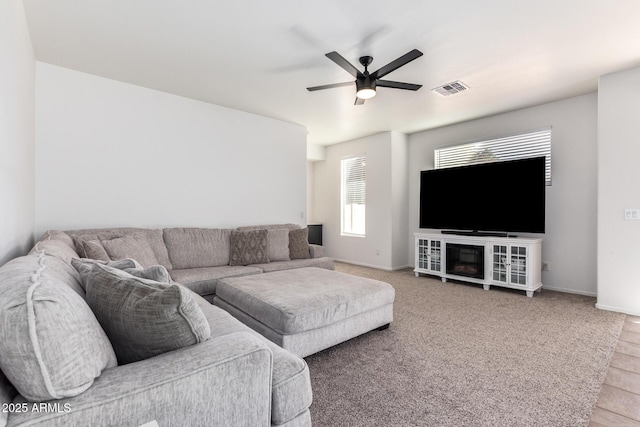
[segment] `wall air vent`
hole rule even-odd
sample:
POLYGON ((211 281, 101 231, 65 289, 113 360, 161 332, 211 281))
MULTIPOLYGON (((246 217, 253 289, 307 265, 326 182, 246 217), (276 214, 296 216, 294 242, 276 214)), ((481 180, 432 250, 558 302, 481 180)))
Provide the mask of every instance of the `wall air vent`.
POLYGON ((469 87, 460 81, 455 81, 450 83, 431 89, 435 92, 443 96, 448 96, 456 94, 467 90, 469 87))

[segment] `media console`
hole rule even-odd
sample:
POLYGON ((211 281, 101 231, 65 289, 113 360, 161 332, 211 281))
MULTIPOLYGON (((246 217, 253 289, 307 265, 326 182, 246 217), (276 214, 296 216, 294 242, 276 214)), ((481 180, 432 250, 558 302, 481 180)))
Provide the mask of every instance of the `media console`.
POLYGON ((532 297, 534 292, 542 288, 541 275, 541 250, 542 238, 499 237, 489 236, 475 236, 448 234, 415 233, 415 275, 425 274, 438 276, 445 282, 450 279, 482 284, 485 290, 489 290, 492 285, 522 290, 526 291, 527 297, 532 297))

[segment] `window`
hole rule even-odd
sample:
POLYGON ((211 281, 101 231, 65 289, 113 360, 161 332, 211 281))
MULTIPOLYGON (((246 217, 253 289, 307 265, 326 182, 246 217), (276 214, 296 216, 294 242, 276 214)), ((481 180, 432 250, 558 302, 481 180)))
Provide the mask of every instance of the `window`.
POLYGON ((498 161, 513 160, 525 158, 546 156, 546 184, 551 186, 551 126, 540 130, 487 140, 441 148, 434 150, 435 169, 498 161))
POLYGON ((341 161, 341 235, 359 236, 364 237, 365 233, 366 190, 366 165, 365 156, 360 156, 356 157, 346 158, 341 161))

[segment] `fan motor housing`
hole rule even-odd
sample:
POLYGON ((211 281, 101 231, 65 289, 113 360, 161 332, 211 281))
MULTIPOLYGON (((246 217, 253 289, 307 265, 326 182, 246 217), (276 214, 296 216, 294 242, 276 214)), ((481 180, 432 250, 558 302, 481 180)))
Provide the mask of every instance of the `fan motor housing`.
POLYGON ((359 91, 363 89, 371 89, 375 91, 376 89, 376 79, 374 78, 370 78, 372 77, 368 75, 361 79, 357 79, 356 82, 357 91, 359 91))

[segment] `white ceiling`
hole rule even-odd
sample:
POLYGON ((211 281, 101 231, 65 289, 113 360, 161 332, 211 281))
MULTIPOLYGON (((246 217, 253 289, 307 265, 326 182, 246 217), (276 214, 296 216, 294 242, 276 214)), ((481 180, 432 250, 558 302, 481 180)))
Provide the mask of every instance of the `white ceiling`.
POLYGON ((410 133, 595 91, 600 75, 640 65, 640 0, 384 0, 333 0, 315 1, 293 0, 24 0, 33 45, 37 60, 125 82, 307 126, 309 143, 326 145, 389 130, 410 133), (418 92, 380 88, 376 97, 361 106, 354 106, 355 86, 308 93, 306 87, 353 80, 351 76, 323 55, 335 50, 359 68, 358 57, 365 55, 374 56, 371 72, 417 47, 425 55, 384 78, 424 85, 418 92), (470 86, 470 91, 444 98, 429 89, 458 79, 470 86))

